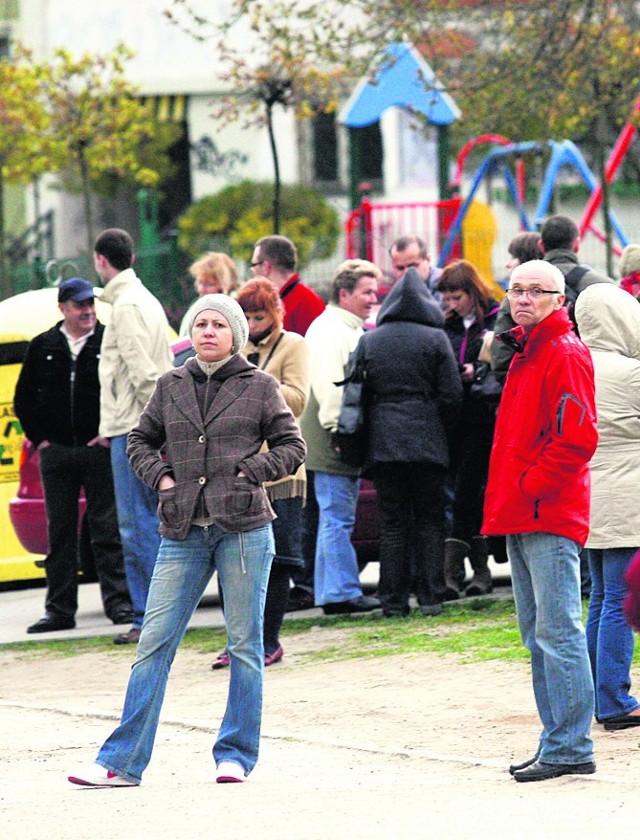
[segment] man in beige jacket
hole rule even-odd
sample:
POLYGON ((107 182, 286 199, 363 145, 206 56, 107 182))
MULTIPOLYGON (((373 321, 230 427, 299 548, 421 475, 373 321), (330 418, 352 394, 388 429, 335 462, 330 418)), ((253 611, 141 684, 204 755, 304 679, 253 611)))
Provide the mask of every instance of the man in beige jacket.
POLYGON ((115 637, 115 644, 138 643, 149 586, 160 542, 157 513, 157 494, 137 477, 130 466, 126 453, 127 434, 136 425, 160 375, 172 368, 172 356, 168 342, 168 322, 161 304, 144 286, 131 267, 135 258, 132 238, 125 230, 112 228, 100 233, 94 247, 94 266, 105 288, 100 300, 112 305, 112 314, 104 332, 99 369, 101 392, 100 435, 109 439, 120 534, 128 583, 134 610, 133 624, 130 631, 115 637))

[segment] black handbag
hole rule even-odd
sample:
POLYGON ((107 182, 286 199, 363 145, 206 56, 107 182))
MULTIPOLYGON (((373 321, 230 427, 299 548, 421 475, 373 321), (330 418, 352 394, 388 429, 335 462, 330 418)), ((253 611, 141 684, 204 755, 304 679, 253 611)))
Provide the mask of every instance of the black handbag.
POLYGON ((471 398, 487 404, 497 406, 500 400, 503 386, 496 377, 489 363, 485 362, 477 362, 475 368, 474 377, 471 383, 469 393, 471 398))
POLYGON ((335 438, 341 459, 344 463, 354 467, 362 467, 366 461, 368 432, 367 423, 367 411, 366 372, 363 360, 355 363, 352 355, 347 368, 347 375, 342 382, 334 383, 338 386, 343 385, 342 403, 335 438))

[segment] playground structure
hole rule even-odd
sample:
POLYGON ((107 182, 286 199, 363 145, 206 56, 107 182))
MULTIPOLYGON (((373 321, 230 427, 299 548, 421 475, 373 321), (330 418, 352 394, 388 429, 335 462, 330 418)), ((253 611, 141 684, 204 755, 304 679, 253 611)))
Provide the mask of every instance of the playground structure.
MULTIPOLYGON (((607 236, 594 224, 594 217, 602 203, 603 188, 578 148, 571 140, 556 141, 550 139, 546 145, 533 141, 514 143, 502 136, 491 134, 472 139, 460 151, 449 187, 453 197, 438 201, 387 204, 372 202, 368 195, 364 195, 358 208, 351 212, 345 224, 347 257, 360 256, 370 259, 383 268, 388 266, 388 249, 393 240, 402 234, 417 233, 425 239, 429 252, 440 267, 460 256, 470 259, 487 279, 493 279, 491 268, 491 250, 495 237, 496 223, 491 208, 478 200, 477 193, 485 179, 499 174, 503 178, 518 218, 520 230, 537 230, 549 214, 559 173, 564 167, 573 167, 591 192, 578 225, 582 237, 589 232, 605 243, 607 236), (529 215, 525 203, 525 158, 529 155, 544 155, 548 148, 550 152, 533 217, 529 215), (468 193, 464 199, 460 196, 466 159, 474 148, 485 143, 492 146, 473 175, 468 193)), ((640 96, 635 103, 631 117, 622 130, 605 165, 605 177, 608 185, 612 182, 637 132, 634 119, 640 112, 640 96)), ((618 241, 612 243, 612 251, 618 255, 629 241, 614 212, 609 208, 608 221, 618 241)))

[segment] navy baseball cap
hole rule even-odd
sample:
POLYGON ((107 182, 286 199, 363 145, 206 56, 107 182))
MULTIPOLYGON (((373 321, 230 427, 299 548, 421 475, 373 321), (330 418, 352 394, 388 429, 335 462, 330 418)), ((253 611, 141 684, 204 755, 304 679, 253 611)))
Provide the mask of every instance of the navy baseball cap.
POLYGON ((58 302, 61 303, 71 300, 78 302, 86 301, 95 297, 95 290, 93 285, 87 280, 80 278, 72 278, 61 283, 58 289, 58 302))

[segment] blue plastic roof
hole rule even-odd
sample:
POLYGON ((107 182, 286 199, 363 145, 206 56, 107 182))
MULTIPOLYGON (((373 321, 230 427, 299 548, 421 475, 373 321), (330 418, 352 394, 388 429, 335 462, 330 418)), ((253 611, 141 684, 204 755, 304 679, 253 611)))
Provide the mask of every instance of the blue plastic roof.
POLYGON ((374 83, 370 80, 371 74, 361 79, 350 98, 340 111, 338 121, 349 127, 364 127, 380 119, 383 112, 391 107, 406 107, 423 114, 432 125, 448 125, 461 116, 460 112, 452 97, 443 90, 429 65, 414 46, 407 43, 393 43, 386 48, 384 57, 377 64, 374 83))

